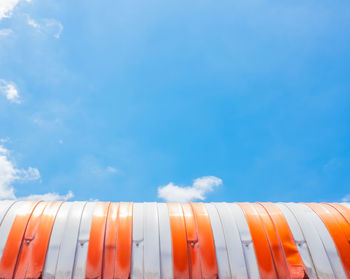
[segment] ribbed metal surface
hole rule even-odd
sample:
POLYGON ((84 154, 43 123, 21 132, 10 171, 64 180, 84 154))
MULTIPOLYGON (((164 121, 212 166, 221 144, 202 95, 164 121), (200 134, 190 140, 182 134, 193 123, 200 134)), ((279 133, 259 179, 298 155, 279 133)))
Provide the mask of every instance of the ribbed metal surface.
POLYGON ((121 279, 136 278, 275 278, 350 278, 350 205, 346 203, 318 204, 270 203, 138 203, 78 202, 0 201, 0 278, 117 278, 121 279))

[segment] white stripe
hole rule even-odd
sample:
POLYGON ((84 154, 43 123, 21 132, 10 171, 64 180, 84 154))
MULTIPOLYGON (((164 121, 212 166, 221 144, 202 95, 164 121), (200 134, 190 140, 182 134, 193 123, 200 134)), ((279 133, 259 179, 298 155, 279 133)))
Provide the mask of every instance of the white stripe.
POLYGON ((310 253, 308 246, 306 242, 302 231, 295 217, 288 207, 284 204, 282 203, 278 203, 280 204, 274 204, 279 207, 283 214, 289 226, 295 242, 298 250, 305 266, 307 270, 307 275, 308 275, 310 279, 316 279, 317 277, 315 269, 310 253))
POLYGON ((62 241, 62 238, 64 234, 65 226, 72 203, 64 202, 60 208, 56 217, 51 236, 46 257, 45 266, 43 276, 44 279, 54 279, 55 277, 57 263, 60 250, 62 241))
POLYGON ((240 207, 236 204, 230 204, 230 207, 240 234, 240 237, 243 245, 243 249, 245 257, 249 278, 260 278, 259 269, 255 252, 254 244, 252 238, 247 221, 245 217, 244 213, 240 207))
POLYGON ((88 202, 85 207, 83 211, 79 233, 77 241, 76 254, 75 259, 73 277, 71 278, 78 279, 85 279, 86 265, 87 258, 90 233, 91 226, 94 209, 96 205, 96 202, 88 202))
POLYGON ((168 208, 165 203, 158 203, 159 230, 160 244, 160 256, 161 278, 164 279, 173 279, 173 271, 172 248, 172 242, 170 222, 168 208))
POLYGON ((144 237, 143 233, 144 231, 143 227, 144 221, 143 213, 144 209, 144 205, 139 203, 135 203, 133 210, 133 236, 132 257, 131 278, 136 279, 138 278, 143 279, 143 263, 144 243, 144 237))
POLYGON ((342 203, 342 205, 343 205, 350 209, 350 203, 342 203))
POLYGON ((14 205, 10 207, 6 215, 3 220, 2 224, 0 228, 0 259, 1 259, 7 240, 8 237, 17 213, 21 212, 25 209, 27 209, 27 202, 23 201, 19 201, 14 204, 14 205))
POLYGON ((311 254, 316 270, 317 274, 319 278, 336 278, 334 274, 326 252, 323 245, 322 241, 310 217, 310 212, 306 206, 302 204, 286 203, 285 205, 292 211, 298 222, 303 233, 311 254))
POLYGON ((246 268, 246 264, 241 240, 240 235, 233 216, 229 206, 225 203, 216 203, 215 205, 218 211, 223 227, 227 247, 228 255, 231 271, 232 278, 248 278, 248 273, 246 268))
POLYGON ((226 279, 232 278, 231 273, 228 256, 227 248, 224 234, 222 226, 221 221, 216 208, 214 204, 205 204, 210 220, 213 233, 217 262, 218 268, 219 278, 226 279))
POLYGON ((319 216, 310 208, 306 206, 309 213, 310 218, 315 226, 317 231, 319 234, 331 264, 333 271, 336 276, 336 278, 347 278, 346 274, 336 247, 332 238, 328 230, 323 222, 319 216))
POLYGON ((86 203, 84 202, 74 202, 71 207, 69 213, 65 227, 60 249, 58 259, 56 270, 56 279, 68 279, 72 278, 73 269, 76 249, 79 230, 81 218, 84 207, 86 203))
POLYGON ((144 203, 144 274, 143 278, 148 279, 160 278, 160 267, 159 238, 158 213, 156 203, 144 203))
POLYGON ((5 216, 11 207, 16 201, 14 200, 8 200, 4 201, 0 201, 0 227, 2 223, 5 216))

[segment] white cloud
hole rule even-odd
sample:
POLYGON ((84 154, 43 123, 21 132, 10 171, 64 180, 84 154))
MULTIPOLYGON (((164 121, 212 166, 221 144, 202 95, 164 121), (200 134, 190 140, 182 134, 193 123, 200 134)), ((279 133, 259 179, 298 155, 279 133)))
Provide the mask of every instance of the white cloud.
POLYGON ((13 33, 12 29, 0 29, 0 37, 3 37, 11 35, 13 33))
POLYGON ((342 202, 350 202, 350 194, 347 195, 342 198, 342 202))
POLYGON ((38 200, 51 201, 64 200, 62 201, 68 200, 74 197, 74 195, 72 191, 67 191, 69 192, 65 195, 59 195, 58 193, 52 192, 54 193, 39 194, 35 194, 24 197, 19 198, 17 199, 24 200, 38 200))
POLYGON ((201 177, 194 180, 192 186, 183 187, 176 185, 172 182, 164 186, 158 187, 158 197, 168 202, 187 202, 195 200, 205 200, 205 195, 209 192, 213 191, 215 187, 222 185, 222 179, 214 176, 204 176, 206 177, 201 177))
POLYGON ((29 17, 28 16, 27 22, 28 24, 38 31, 46 34, 54 36, 57 40, 60 37, 63 30, 63 26, 61 22, 54 19, 44 19, 37 21, 29 17))
POLYGON ((19 92, 15 84, 15 83, 0 79, 0 95, 4 95, 7 99, 8 100, 13 103, 20 103, 21 101, 19 96, 19 92))
POLYGON ((0 20, 4 18, 7 18, 12 16, 13 8, 14 10, 15 6, 19 3, 19 0, 1 0, 0 3, 0 20))
POLYGON ((26 170, 24 169, 20 169, 16 168, 13 162, 9 159, 10 152, 2 145, 0 145, 0 199, 15 199, 15 191, 12 185, 15 182, 24 182, 38 180, 40 179, 40 173, 38 169, 30 167, 26 170))
MULTIPOLYGON (((35 181, 40 179, 40 171, 36 168, 30 167, 27 169, 20 169, 16 168, 13 162, 10 158, 10 151, 0 144, 0 200, 7 199, 16 199, 15 190, 12 185, 16 182, 21 182, 23 183, 31 181, 35 181)), ((60 195, 57 193, 48 193, 40 195, 30 195, 26 197, 22 197, 17 199, 26 200, 45 200, 49 201, 56 200, 66 200, 70 199, 75 195, 70 191, 65 195, 60 195)), ((6 142, 7 140, 0 139, 0 142, 6 142)))
POLYGON ((110 166, 109 165, 106 169, 107 172, 112 173, 116 173, 119 171, 115 168, 110 166))

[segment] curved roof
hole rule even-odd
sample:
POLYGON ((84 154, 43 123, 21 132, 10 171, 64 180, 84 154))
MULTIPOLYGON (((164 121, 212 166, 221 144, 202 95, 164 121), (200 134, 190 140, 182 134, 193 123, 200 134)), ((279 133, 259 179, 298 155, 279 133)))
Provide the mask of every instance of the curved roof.
POLYGON ((299 278, 350 278, 350 205, 345 203, 300 204, 290 203, 168 203, 53 202, 18 201, 0 201, 0 278, 139 278, 299 278))

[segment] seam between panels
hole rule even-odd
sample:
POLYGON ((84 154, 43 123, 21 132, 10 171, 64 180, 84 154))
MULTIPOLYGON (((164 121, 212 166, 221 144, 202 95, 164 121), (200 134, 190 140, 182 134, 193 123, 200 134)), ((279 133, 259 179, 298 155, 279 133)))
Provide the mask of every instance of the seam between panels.
MULTIPOLYGON (((16 273, 17 266, 18 264, 20 259, 22 248, 22 246, 24 239, 28 226, 28 225, 33 214, 36 208, 39 204, 43 202, 44 201, 38 201, 35 205, 29 217, 23 233, 23 234, 20 247, 18 251, 16 262, 13 271, 13 277, 16 273)), ((43 209, 42 213, 43 213, 45 209, 48 205, 47 203, 43 209)))
POLYGON ((162 272, 162 260, 161 253, 162 255, 161 249, 162 251, 161 242, 161 238, 160 225, 161 227, 160 223, 160 219, 159 208, 158 203, 156 203, 156 207, 158 223, 158 229, 157 227, 158 233, 159 238, 158 236, 159 253, 159 273, 161 278, 162 272))
MULTIPOLYGON (((20 240, 20 244, 19 245, 17 254, 16 259, 14 262, 14 264, 11 278, 15 274, 16 268, 18 263, 22 248, 22 246, 25 234, 26 231, 30 220, 32 215, 36 208, 42 201, 39 201, 35 202, 34 204, 31 209, 31 211, 25 223, 24 230, 23 228, 23 233, 20 240)), ((12 230, 18 216, 17 212, 15 217, 10 230, 8 237, 9 238, 11 234, 12 230)), ((5 250, 7 246, 8 242, 8 238, 4 247, 2 256, 0 262, 2 262, 4 257, 5 250)), ((7 278, 4 274, 4 277, 2 278, 7 278)), ((30 203, 30 201, 25 202, 28 203, 30 203)))
MULTIPOLYGON (((242 239, 241 232, 238 226, 235 216, 231 207, 232 205, 228 203, 225 203, 225 207, 226 205, 229 212, 232 217, 234 226, 235 226, 239 236, 239 240, 241 245, 244 259, 245 265, 245 270, 248 278, 250 278, 250 276, 248 268, 248 261, 246 253, 242 239)), ((239 207, 240 211, 242 209, 237 205, 239 207)), ((255 253, 255 250, 254 251, 255 253)))
POLYGON ((227 243, 226 236, 222 222, 221 217, 219 213, 219 209, 218 211, 217 206, 219 204, 215 203, 212 203, 217 213, 218 218, 220 222, 220 224, 224 238, 225 244, 225 249, 228 262, 228 264, 230 272, 230 276, 232 277, 232 273, 231 266, 229 258, 229 256, 227 248, 227 243))
POLYGON ((254 205, 256 204, 252 203, 254 204, 250 204, 257 215, 263 229, 265 236, 266 239, 269 247, 269 251, 272 259, 274 269, 276 277, 276 278, 280 278, 279 275, 278 268, 277 268, 275 259, 274 254, 272 249, 270 240, 267 232, 266 227, 262 218, 259 213, 256 209, 254 205))
MULTIPOLYGON (((307 249, 308 254, 310 259, 317 278, 320 278, 318 274, 318 270, 317 269, 313 258, 308 244, 306 240, 304 232, 300 224, 298 219, 294 213, 293 210, 290 209, 287 203, 278 203, 281 205, 287 210, 289 211, 295 220, 301 233, 303 237, 304 242, 307 249)), ((294 236, 293 237, 294 239, 294 236)))
POLYGON ((317 207, 319 206, 321 210, 328 211, 330 215, 334 218, 334 222, 336 227, 335 230, 336 232, 341 234, 344 238, 343 238, 348 246, 347 248, 349 248, 349 241, 338 220, 337 220, 339 217, 344 219, 345 223, 347 224, 346 220, 337 210, 332 207, 331 208, 340 216, 334 216, 334 214, 328 209, 327 208, 327 204, 312 204, 307 206, 317 215, 318 219, 319 218, 326 229, 334 245, 336 254, 337 254, 339 261, 339 262, 343 269, 344 273, 347 276, 349 272, 346 268, 345 262, 343 260, 343 254, 339 253, 342 247, 339 247, 339 241, 334 234, 334 230, 330 227, 331 225, 323 220, 322 214, 317 207))
MULTIPOLYGON (((274 220, 273 219, 269 211, 262 203, 258 202, 257 204, 258 204, 261 206, 268 216, 269 219, 273 227, 279 244, 280 250, 282 254, 284 263, 285 263, 289 277, 292 278, 291 273, 290 267, 289 263, 287 259, 286 253, 285 253, 281 238, 280 239, 279 233, 274 220)), ((298 252, 299 254, 299 251, 298 252)))
POLYGON ((247 218, 246 217, 244 211, 237 201, 231 205, 231 213, 235 212, 234 211, 232 207, 233 206, 234 206, 240 211, 241 215, 241 219, 245 221, 242 222, 246 225, 247 231, 249 233, 250 239, 248 244, 244 244, 244 240, 242 240, 242 227, 241 230, 236 220, 238 219, 234 218, 237 226, 238 231, 241 241, 242 249, 245 261, 246 266, 245 266, 248 278, 253 278, 251 273, 256 267, 256 271, 259 279, 260 278, 261 278, 260 270, 257 257, 256 250, 256 246, 254 243, 252 235, 247 218), (251 255, 252 254, 254 261, 250 263, 250 262, 247 257, 247 254, 245 246, 249 247, 250 243, 252 247, 251 255))
POLYGON ((5 209, 5 214, 4 212, 2 219, 0 221, 0 228, 6 216, 10 210, 14 205, 14 204, 18 202, 17 200, 13 202, 7 207, 6 211, 5 209))
POLYGON ((72 268, 72 278, 73 278, 76 265, 77 254, 79 242, 79 237, 81 224, 85 209, 88 203, 89 202, 85 202, 82 210, 81 213, 79 221, 78 231, 77 235, 76 246, 74 252, 74 260, 72 268))
MULTIPOLYGON (((312 220, 308 220, 309 225, 311 223, 313 228, 316 233, 318 238, 322 245, 323 250, 327 258, 328 262, 329 265, 332 271, 332 275, 336 278, 336 276, 328 254, 325 245, 324 247, 324 243, 317 229, 313 220, 313 218, 309 218, 312 220)), ((321 274, 320 276, 319 273, 319 269, 318 265, 315 265, 315 270, 318 278, 322 278, 321 274)), ((293 205, 298 206, 304 206, 308 209, 304 204, 298 204, 294 203, 293 205)), ((297 220, 299 224, 299 221, 297 217, 296 216, 296 220, 297 220)), ((312 253, 311 256, 311 257, 313 261, 312 253)), ((292 209, 291 212, 293 212, 294 213, 292 209)))
POLYGON ((104 251, 105 247, 106 231, 108 221, 109 213, 110 213, 109 211, 111 204, 111 202, 108 202, 107 214, 106 215, 104 227, 104 233, 102 247, 102 256, 100 278, 103 278, 104 266, 104 260, 105 256, 104 251))
MULTIPOLYGON (((334 276, 337 278, 336 272, 332 263, 332 259, 331 259, 324 242, 324 240, 321 236, 319 231, 317 228, 314 218, 311 218, 311 223, 312 223, 314 227, 316 232, 320 239, 325 252, 331 268, 334 276)), ((305 206, 310 210, 310 214, 312 214, 317 218, 319 219, 322 224, 326 229, 327 232, 332 240, 339 259, 340 261, 340 258, 337 249, 331 236, 326 226, 316 212, 315 212, 309 207, 305 204, 301 204, 305 206)))

